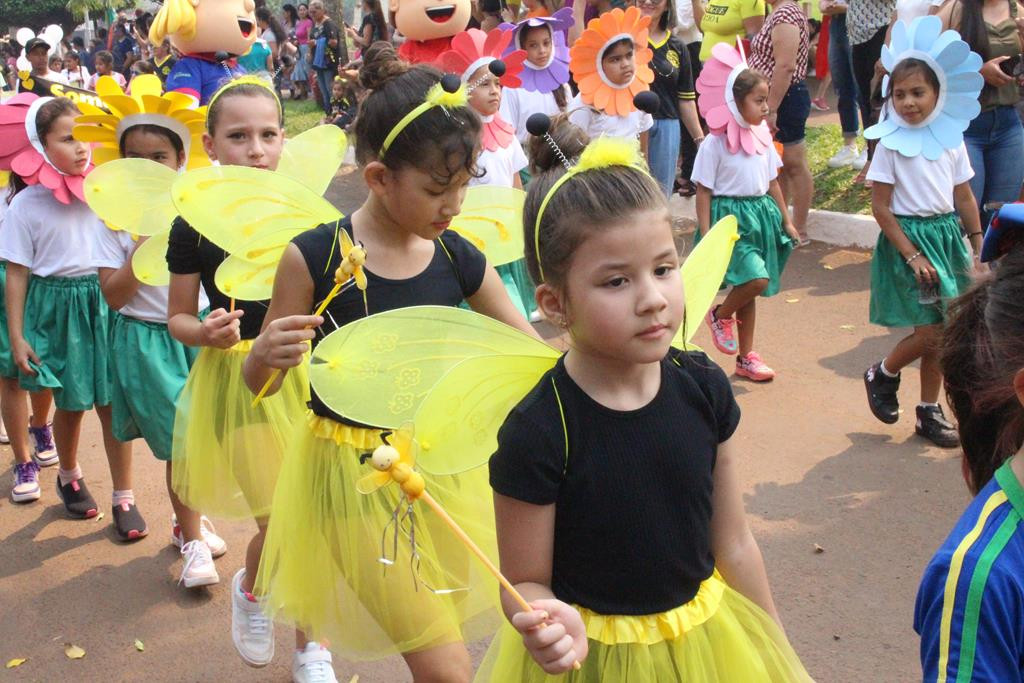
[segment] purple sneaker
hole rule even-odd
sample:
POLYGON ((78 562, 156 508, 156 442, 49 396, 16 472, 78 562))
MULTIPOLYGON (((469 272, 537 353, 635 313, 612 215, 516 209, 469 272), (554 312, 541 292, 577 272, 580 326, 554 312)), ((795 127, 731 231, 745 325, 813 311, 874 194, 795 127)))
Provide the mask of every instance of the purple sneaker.
POLYGON ((52 431, 52 422, 47 424, 43 427, 37 428, 29 426, 28 430, 32 440, 33 452, 33 458, 40 467, 47 467, 57 464, 59 460, 56 447, 54 443, 52 431))
POLYGON ((26 463, 16 463, 14 467, 14 485, 11 492, 11 498, 13 502, 18 503, 31 502, 39 499, 41 495, 39 481, 39 467, 33 460, 26 463))

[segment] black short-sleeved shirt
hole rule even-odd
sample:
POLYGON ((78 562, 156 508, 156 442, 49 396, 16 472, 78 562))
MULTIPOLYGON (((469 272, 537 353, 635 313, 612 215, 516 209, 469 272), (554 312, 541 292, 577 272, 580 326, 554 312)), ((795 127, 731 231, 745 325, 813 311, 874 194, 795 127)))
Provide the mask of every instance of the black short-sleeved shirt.
POLYGON ((633 411, 614 411, 595 402, 567 374, 563 357, 510 413, 498 433, 498 449, 490 461, 490 483, 497 493, 532 504, 556 506, 552 590, 557 598, 605 614, 642 615, 667 611, 691 600, 715 566, 710 543, 712 480, 718 444, 732 436, 741 413, 724 372, 703 353, 672 350, 661 363, 662 381, 658 393, 648 405, 633 411), (565 416, 564 429, 559 409, 559 400, 565 416))
MULTIPOLYGON (((325 322, 312 344, 314 349, 323 336, 352 321, 373 314, 404 307, 427 305, 456 306, 477 292, 483 281, 487 265, 485 256, 474 246, 457 233, 447 230, 435 242, 434 257, 423 271, 409 279, 397 280, 383 278, 366 269, 367 283, 365 306, 362 292, 352 286, 333 299, 323 315, 325 322)), ((351 217, 347 217, 338 222, 320 225, 294 238, 293 242, 303 256, 314 284, 314 305, 318 307, 334 286, 334 273, 340 264, 341 254, 336 232, 343 229, 352 237, 351 217)), ((310 406, 315 414, 349 424, 357 424, 333 412, 311 391, 310 406)))
POLYGON ((679 119, 679 100, 695 100, 693 72, 689 57, 689 53, 684 43, 676 36, 670 34, 660 46, 649 40, 649 46, 654 53, 650 64, 655 76, 650 89, 659 97, 659 108, 652 116, 656 119, 679 119))
MULTIPOLYGON (((232 299, 217 288, 215 282, 215 274, 218 267, 227 257, 227 252, 203 237, 180 216, 174 220, 170 233, 166 258, 169 270, 173 274, 200 274, 202 284, 210 301, 210 310, 220 309, 230 310, 232 299)), ((243 340, 254 339, 260 332, 269 301, 258 302, 235 300, 235 309, 243 310, 244 314, 240 320, 240 335, 243 340)))
POLYGON ((371 12, 363 15, 362 21, 359 30, 360 37, 364 36, 366 26, 370 25, 372 28, 371 42, 388 41, 387 31, 387 27, 379 27, 375 17, 371 12))

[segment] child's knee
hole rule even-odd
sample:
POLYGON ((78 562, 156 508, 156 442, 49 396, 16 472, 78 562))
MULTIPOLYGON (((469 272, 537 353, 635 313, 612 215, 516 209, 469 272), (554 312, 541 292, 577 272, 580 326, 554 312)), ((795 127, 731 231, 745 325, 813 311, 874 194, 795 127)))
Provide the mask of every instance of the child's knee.
POLYGON ((750 281, 747 285, 751 287, 751 289, 755 291, 756 295, 760 295, 768 288, 770 281, 768 278, 758 278, 750 281))

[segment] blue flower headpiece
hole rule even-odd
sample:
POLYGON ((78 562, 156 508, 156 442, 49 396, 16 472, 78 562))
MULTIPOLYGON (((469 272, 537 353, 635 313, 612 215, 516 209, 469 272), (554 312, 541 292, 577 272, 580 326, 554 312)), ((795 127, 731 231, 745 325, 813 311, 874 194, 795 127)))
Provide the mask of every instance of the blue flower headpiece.
MULTIPOLYGON (((938 159, 946 149, 956 148, 962 143, 963 135, 971 120, 980 113, 979 95, 985 81, 979 72, 982 65, 982 58, 972 51, 955 30, 942 31, 941 21, 936 15, 916 18, 908 27, 903 21, 896 22, 892 29, 890 46, 882 46, 881 63, 890 75, 898 63, 909 58, 916 58, 926 63, 934 72, 940 84, 936 108, 925 120, 917 124, 907 124, 888 104, 883 109, 882 119, 864 132, 865 138, 877 139, 887 148, 910 158, 922 154, 929 160, 938 159)), ((884 93, 889 93, 890 76, 886 74, 881 85, 884 93)))

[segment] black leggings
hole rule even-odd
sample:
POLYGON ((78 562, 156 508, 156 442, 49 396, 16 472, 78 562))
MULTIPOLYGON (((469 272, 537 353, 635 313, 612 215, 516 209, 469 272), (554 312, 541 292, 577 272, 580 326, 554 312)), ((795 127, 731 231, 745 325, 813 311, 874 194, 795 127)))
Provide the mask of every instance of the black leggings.
MULTIPOLYGON (((887 27, 882 26, 867 42, 851 46, 851 54, 852 68, 858 91, 858 102, 864 129, 876 123, 871 104, 872 91, 871 86, 875 71, 875 65, 880 57, 882 47, 884 43, 887 27)), ((869 159, 872 154, 874 145, 869 143, 869 159)))

